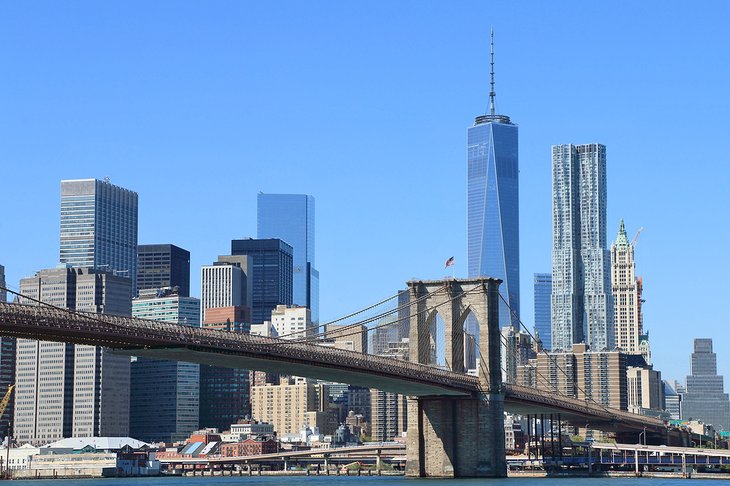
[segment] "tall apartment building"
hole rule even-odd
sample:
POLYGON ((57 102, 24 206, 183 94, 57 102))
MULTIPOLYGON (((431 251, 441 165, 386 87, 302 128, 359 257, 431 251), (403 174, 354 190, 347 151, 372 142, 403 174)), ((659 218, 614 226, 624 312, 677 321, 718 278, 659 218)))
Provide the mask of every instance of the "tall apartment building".
POLYGON ((151 289, 160 289, 170 287, 177 287, 179 297, 190 297, 190 252, 173 244, 149 244, 137 246, 137 291, 151 289))
POLYGON ((244 307, 251 308, 251 293, 252 289, 250 259, 245 256, 219 256, 217 261, 212 265, 205 265, 201 267, 201 322, 205 323, 207 319, 206 312, 213 308, 244 307))
POLYGON ((713 425, 716 430, 730 431, 730 401, 728 394, 724 392, 724 383, 723 376, 717 374, 717 358, 713 350, 712 339, 699 338, 694 340, 694 351, 691 355, 691 374, 686 377, 686 392, 682 395, 681 404, 681 415, 683 420, 700 420, 707 424, 713 425))
MULTIPOLYGON (((508 306, 500 300, 500 323, 502 327, 510 325, 519 330, 520 293, 519 272, 519 174, 518 151, 518 127, 505 115, 496 114, 495 104, 493 48, 492 50, 491 69, 490 109, 488 114, 477 116, 473 126, 467 129, 468 211, 468 277, 495 277, 502 280, 499 291, 508 306)), ((474 335, 475 319, 470 319, 467 323, 469 334, 474 335)))
POLYGON ((280 304, 291 305, 293 300, 293 249, 289 244, 279 239, 249 239, 232 240, 231 247, 231 254, 235 256, 248 256, 250 269, 249 280, 251 285, 252 299, 251 303, 252 323, 259 324, 271 319, 271 312, 280 304))
POLYGON ((551 305, 552 351, 568 351, 574 344, 585 343, 594 351, 610 350, 614 349, 613 305, 610 276, 610 256, 607 249, 606 230, 606 209, 607 201, 606 178, 606 147, 597 143, 582 145, 557 145, 552 147, 553 199, 552 290, 551 305))
POLYGON ((542 344, 543 348, 548 351, 552 350, 551 333, 551 304, 552 282, 552 275, 549 273, 534 273, 534 310, 535 330, 542 344))
POLYGON ((634 245, 628 239, 623 220, 621 220, 616 241, 611 246, 611 264, 612 268, 611 279, 614 304, 614 317, 615 345, 622 351, 632 354, 641 354, 641 340, 643 332, 642 323, 642 279, 636 277, 635 272, 634 245))
MULTIPOLYGON (((65 437, 124 436, 129 435, 130 361, 128 357, 111 353, 101 347, 19 339, 17 344, 14 435, 21 442, 40 444, 51 442, 65 437)), ((23 295, 60 307, 79 311, 130 316, 131 312, 131 279, 93 268, 61 268, 42 270, 33 277, 22 279, 19 286, 23 295)), ((20 298, 22 304, 35 304, 32 300, 20 298)))
POLYGON ((138 198, 137 193, 112 184, 107 180, 84 179, 61 181, 60 262, 77 267, 97 268, 130 278, 132 282, 132 295, 136 295, 138 211, 138 198))
POLYGON ((252 416, 258 420, 273 424, 275 430, 278 435, 299 433, 306 426, 319 428, 322 433, 326 433, 328 417, 326 398, 329 394, 326 385, 316 384, 309 380, 302 378, 284 379, 277 385, 270 384, 252 387, 251 396, 252 416))
POLYGON ((407 430, 407 397, 404 395, 381 391, 382 390, 370 389, 371 403, 371 437, 373 441, 392 441, 402 436, 407 430))
MULTIPOLYGON (((199 430, 199 393, 200 365, 181 361, 160 360, 142 357, 137 357, 131 365, 130 435, 140 440, 148 442, 171 442, 184 440, 194 431, 199 430)), ((139 290, 139 297, 132 301, 132 317, 156 320, 195 327, 199 327, 200 309, 199 299, 183 295, 172 287, 157 289, 139 290)))
POLYGON ((258 239, 276 238, 281 239, 291 245, 293 252, 292 256, 293 266, 293 283, 292 304, 306 307, 311 310, 311 316, 314 323, 319 323, 319 273, 315 267, 315 202, 313 196, 300 194, 269 194, 259 193, 257 199, 257 235, 258 239))
POLYGON ((523 366, 518 374, 523 385, 584 400, 590 400, 605 406, 624 410, 628 408, 627 389, 627 355, 616 351, 592 351, 584 344, 574 344, 571 351, 555 351, 548 353, 540 353, 529 365, 523 366))

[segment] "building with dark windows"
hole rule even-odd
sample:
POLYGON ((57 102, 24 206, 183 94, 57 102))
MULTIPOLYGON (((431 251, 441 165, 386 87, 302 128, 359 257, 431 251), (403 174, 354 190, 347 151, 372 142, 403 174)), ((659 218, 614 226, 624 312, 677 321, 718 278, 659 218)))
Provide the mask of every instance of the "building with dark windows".
POLYGON ((552 146, 553 205, 552 209, 553 231, 552 256, 551 336, 553 351, 568 351, 574 344, 585 343, 594 351, 613 350, 615 334, 611 277, 611 260, 607 245, 606 221, 607 201, 606 170, 606 147, 601 144, 593 143, 581 145, 564 144, 552 146))
POLYGON ((148 289, 160 289, 168 287, 177 287, 179 297, 190 297, 190 252, 184 249, 171 244, 149 244, 137 246, 137 291, 148 289))
POLYGON ((293 251, 292 246, 278 238, 266 239, 249 239, 232 240, 231 251, 233 256, 248 256, 249 281, 251 288, 251 318, 253 324, 259 324, 271 320, 271 312, 280 304, 292 305, 293 291, 293 251))
POLYGON ((279 238, 293 247, 293 281, 292 304, 310 308, 313 323, 317 324, 319 320, 319 273, 315 267, 315 202, 313 196, 300 194, 269 194, 259 193, 257 199, 257 235, 258 239, 279 238))
POLYGON ((700 420, 706 424, 710 424, 718 431, 730 431, 730 400, 728 394, 724 392, 724 381, 723 376, 717 374, 717 358, 713 350, 712 339, 694 339, 694 351, 691 355, 691 374, 686 377, 686 392, 681 395, 681 420, 700 420))
POLYGON ((0 302, 4 302, 3 303, 7 301, 7 294, 4 288, 6 288, 5 273, 5 269, 3 265, 0 265, 0 288, 0 302))
POLYGON ((138 196, 136 192, 112 184, 107 180, 84 179, 61 181, 60 247, 60 262, 75 267, 83 267, 96 268, 129 278, 132 282, 132 295, 136 295, 137 250, 138 228, 138 196))
POLYGON ((551 351, 551 306, 552 276, 550 273, 534 273, 534 310, 535 330, 539 337, 543 347, 547 351, 551 351))
MULTIPOLYGON (((519 197, 518 128, 508 116, 496 114, 495 105, 493 48, 492 50, 491 71, 490 109, 488 114, 477 116, 473 126, 467 129, 468 182, 468 277, 494 277, 503 280, 499 290, 504 301, 500 301, 500 327, 512 326, 519 330, 520 293, 519 272, 519 197)), ((476 321, 471 317, 467 323, 467 332, 473 337, 476 332, 476 321)))
MULTIPOLYGON (((138 357, 131 363, 130 435, 146 442, 171 442, 183 440, 199 427, 199 391, 200 365, 192 363, 138 357)), ((199 327, 200 305, 199 299, 181 295, 173 288, 140 290, 140 296, 132 301, 132 316, 141 318, 156 320, 195 327, 199 327)))

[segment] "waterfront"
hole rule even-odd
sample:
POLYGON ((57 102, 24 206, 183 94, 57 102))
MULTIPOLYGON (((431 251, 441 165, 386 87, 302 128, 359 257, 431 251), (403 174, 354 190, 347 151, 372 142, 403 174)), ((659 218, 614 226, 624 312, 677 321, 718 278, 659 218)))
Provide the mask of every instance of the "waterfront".
POLYGON ((669 486, 709 484, 718 484, 716 479, 694 479, 689 481, 682 479, 648 478, 522 478, 496 479, 421 479, 400 477, 341 477, 333 476, 327 477, 277 476, 275 477, 183 477, 100 479, 35 480, 21 481, 22 486, 47 486, 52 484, 62 486, 80 484, 85 486, 205 486, 272 486, 283 484, 290 486, 338 485, 345 483, 355 486, 382 486, 401 485, 415 481, 426 482, 431 486, 448 486, 483 485, 487 483, 491 486, 517 485, 544 486, 571 485, 579 482, 588 482, 588 486, 639 486, 643 485, 660 486, 669 486))

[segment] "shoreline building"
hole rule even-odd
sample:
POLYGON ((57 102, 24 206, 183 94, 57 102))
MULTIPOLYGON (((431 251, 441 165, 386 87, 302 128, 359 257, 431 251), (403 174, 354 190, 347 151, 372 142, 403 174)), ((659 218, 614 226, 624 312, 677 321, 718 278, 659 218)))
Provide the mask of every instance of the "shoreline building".
MULTIPOLYGON (((509 306, 500 301, 500 327, 512 326, 519 331, 520 293, 519 270, 519 191, 518 126, 510 121, 509 116, 496 114, 495 105, 493 32, 491 38, 489 113, 477 116, 473 126, 467 129, 468 203, 468 277, 495 277, 502 280, 499 291, 509 306)), ((467 323, 467 332, 473 337, 477 333, 476 320, 471 317, 467 323)))
MULTIPOLYGON (((133 437, 146 442, 168 442, 182 441, 199 428, 199 393, 200 365, 193 363, 137 357, 131 364, 130 433, 133 437)), ((200 299, 183 295, 175 288, 167 288, 140 290, 140 295, 132 301, 132 316, 194 327, 199 327, 200 307, 200 299)))
POLYGON ((136 295, 138 222, 138 196, 136 192, 111 184, 108 179, 101 181, 95 179, 61 180, 60 243, 60 262, 75 267, 83 267, 96 268, 129 278, 132 284, 132 296, 136 295))
POLYGON ((551 304, 552 282, 552 275, 549 273, 534 273, 534 313, 536 337, 539 337, 541 343, 543 348, 548 351, 552 350, 551 343, 551 304))
POLYGON ((607 191, 606 184, 606 147, 601 144, 593 143, 581 145, 564 144, 552 146, 553 206, 552 210, 553 226, 552 259, 551 338, 553 351, 569 351, 574 344, 585 343, 594 351, 614 350, 613 303, 611 291, 611 259, 607 249, 606 224, 607 191))
POLYGON ((137 246, 137 291, 152 289, 160 289, 178 287, 177 295, 181 297, 190 297, 190 252, 184 249, 171 244, 147 244, 137 246))
MULTIPOLYGON (((618 349, 629 354, 642 354, 643 321, 642 314, 642 300, 643 282, 641 278, 637 278, 635 274, 634 243, 629 243, 624 223, 622 218, 615 243, 611 245, 611 261, 612 269, 611 276, 614 305, 614 316, 615 344, 618 349)), ((646 340, 648 344, 648 335, 646 340)))
POLYGON ((319 273, 315 266, 315 201, 313 196, 301 194, 265 194, 260 192, 257 197, 257 239, 278 238, 292 246, 293 273, 292 278, 292 304, 309 308, 311 312, 311 319, 314 324, 319 324, 319 273))
MULTIPOLYGON (((22 443, 28 442, 38 445, 69 437, 127 436, 129 431, 130 357, 112 353, 104 347, 18 339, 17 344, 14 430, 16 439, 22 443)), ((33 277, 21 279, 20 288, 23 295, 63 308, 85 312, 131 316, 131 279, 93 268, 73 268, 64 265, 58 268, 41 270, 33 277)), ((20 304, 38 305, 33 301, 21 298, 20 304)))
POLYGON ((717 374, 717 358, 713 350, 712 339, 700 338, 694 340, 694 351, 691 355, 691 374, 686 377, 686 390, 681 396, 681 420, 700 420, 707 424, 711 424, 718 431, 730 431, 730 400, 728 394, 724 392, 724 381, 723 376, 717 374))

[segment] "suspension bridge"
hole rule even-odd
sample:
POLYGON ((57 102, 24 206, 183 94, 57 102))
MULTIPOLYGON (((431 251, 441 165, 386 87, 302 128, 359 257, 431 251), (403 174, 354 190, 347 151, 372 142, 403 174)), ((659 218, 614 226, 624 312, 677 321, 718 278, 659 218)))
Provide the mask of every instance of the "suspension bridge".
POLYGON ((668 430, 661 420, 613 409, 592 401, 502 382, 501 335, 498 322, 499 280, 488 278, 408 281, 408 301, 393 307, 394 297, 340 319, 320 325, 314 332, 274 338, 125 317, 68 311, 22 297, 17 304, 0 303, 0 335, 19 338, 102 346, 130 355, 173 360, 307 377, 374 388, 408 396, 407 474, 411 476, 458 477, 474 476, 505 477, 504 411, 526 415, 551 415, 579 426, 590 423, 591 428, 624 433, 642 431, 666 442, 668 430), (396 325, 401 326, 401 333, 407 337, 407 360, 322 346, 328 339, 341 339, 348 336, 365 337, 396 325), (470 315, 477 321, 476 373, 467 373, 468 358, 465 354, 465 322, 470 315), (438 336, 437 317, 442 325, 442 336, 438 336))

